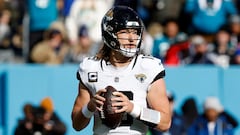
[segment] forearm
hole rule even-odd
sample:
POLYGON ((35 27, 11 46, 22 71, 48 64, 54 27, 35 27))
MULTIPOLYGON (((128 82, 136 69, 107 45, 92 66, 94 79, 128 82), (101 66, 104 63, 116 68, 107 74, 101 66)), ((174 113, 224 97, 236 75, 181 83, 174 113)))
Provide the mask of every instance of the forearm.
POLYGON ((82 109, 79 110, 72 113, 72 120, 73 128, 78 131, 82 130, 83 129, 89 124, 90 118, 87 118, 83 115, 82 110, 82 109))
POLYGON ((158 130, 163 131, 165 131, 169 129, 171 124, 171 114, 168 114, 164 112, 160 112, 161 116, 160 122, 158 124, 155 128, 158 130))
POLYGON ((75 103, 72 112, 72 125, 75 130, 79 131, 86 127, 88 125, 91 118, 93 114, 94 111, 95 113, 95 106, 91 104, 90 99, 90 95, 87 89, 81 88, 84 86, 79 84, 79 93, 75 101, 75 103), (88 109, 86 108, 90 108, 90 110, 88 109))
POLYGON ((158 130, 164 131, 169 129, 171 124, 171 119, 172 115, 171 113, 169 101, 167 97, 166 90, 166 88, 165 83, 163 79, 159 79, 152 84, 147 96, 147 98, 148 104, 151 109, 155 110, 160 113, 160 120, 155 128, 158 130))

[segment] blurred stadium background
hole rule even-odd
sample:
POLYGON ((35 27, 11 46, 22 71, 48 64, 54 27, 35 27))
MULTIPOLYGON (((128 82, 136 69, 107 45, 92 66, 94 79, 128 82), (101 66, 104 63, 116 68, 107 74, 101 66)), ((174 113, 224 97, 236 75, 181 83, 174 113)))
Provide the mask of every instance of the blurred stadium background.
MULTIPOLYGON (((76 72, 78 68, 79 59, 72 61, 59 61, 58 57, 53 61, 40 61, 30 58, 32 49, 38 43, 45 40, 46 32, 50 32, 47 39, 52 40, 51 34, 60 34, 67 46, 74 51, 79 38, 85 37, 90 38, 92 44, 97 45, 101 44, 101 35, 99 23, 104 13, 114 4, 122 4, 130 6, 138 12, 142 18, 146 26, 146 36, 144 41, 143 52, 165 60, 165 54, 168 48, 173 47, 169 54, 173 56, 169 63, 164 63, 166 66, 166 77, 167 89, 175 95, 176 99, 176 110, 181 114, 181 107, 185 99, 192 97, 196 99, 198 108, 201 113, 202 109, 202 103, 207 96, 217 96, 226 110, 235 117, 240 123, 240 111, 239 107, 240 101, 239 81, 240 73, 240 0, 225 0, 231 11, 230 15, 235 15, 232 19, 227 16, 223 16, 227 8, 219 8, 211 13, 210 17, 204 13, 209 11, 208 7, 199 11, 206 16, 195 22, 207 22, 212 25, 201 25, 206 31, 202 31, 203 37, 195 41, 191 40, 191 36, 196 34, 190 21, 195 14, 199 17, 197 12, 190 11, 198 8, 194 8, 192 4, 193 0, 0 0, 0 135, 12 135, 19 119, 23 117, 23 106, 27 103, 38 105, 43 97, 49 96, 53 99, 55 111, 67 126, 67 135, 87 135, 92 133, 92 122, 87 128, 80 132, 75 132, 71 125, 71 113, 73 104, 78 91, 78 81, 76 78, 76 72), (216 56, 211 64, 207 63, 204 58, 199 60, 186 63, 185 58, 193 59, 195 55, 193 49, 195 44, 209 43, 205 49, 204 55, 210 53, 216 56), (237 30, 229 29, 219 29, 210 34, 203 33, 216 26, 219 20, 224 20, 229 27, 232 23, 237 30), (228 38, 227 48, 223 54, 216 53, 217 47, 216 40, 226 39, 226 35, 228 38), (168 20, 171 22, 169 27, 170 33, 175 37, 170 37, 166 34, 167 24, 168 20), (187 7, 190 13, 184 12, 187 7), (217 38, 217 34, 224 35, 217 38), (84 8, 80 9, 79 3, 84 8), (216 11, 222 12, 219 15, 216 11), (55 21, 56 26, 52 26, 55 21), (238 57, 238 62, 234 59, 238 57), (208 22, 209 19, 214 22, 208 22)), ((214 0, 207 0, 209 6, 213 5, 214 0)), ((240 135, 240 126, 236 130, 236 135, 240 135)), ((96 51, 96 47, 91 49, 89 55, 96 51)), ((43 59, 43 53, 40 53, 39 58, 43 59)), ((57 50, 62 47, 58 47, 52 49, 57 50)))

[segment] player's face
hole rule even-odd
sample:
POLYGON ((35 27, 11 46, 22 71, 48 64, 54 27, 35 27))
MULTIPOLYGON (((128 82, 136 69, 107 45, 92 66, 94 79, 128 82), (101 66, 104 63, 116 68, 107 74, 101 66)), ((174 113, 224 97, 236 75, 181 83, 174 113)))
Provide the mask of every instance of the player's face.
POLYGON ((121 46, 122 47, 126 49, 130 49, 137 48, 137 44, 139 41, 139 35, 137 34, 137 30, 133 29, 124 29, 122 30, 121 30, 116 34, 119 42, 121 46))

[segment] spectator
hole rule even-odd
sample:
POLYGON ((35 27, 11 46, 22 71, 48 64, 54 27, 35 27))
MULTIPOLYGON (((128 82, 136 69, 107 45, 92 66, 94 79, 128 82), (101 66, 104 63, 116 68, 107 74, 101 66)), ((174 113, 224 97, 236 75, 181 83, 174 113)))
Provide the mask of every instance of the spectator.
POLYGON ((190 42, 191 46, 190 51, 191 52, 189 57, 188 58, 187 63, 190 64, 213 64, 210 59, 209 56, 208 48, 208 44, 206 40, 200 35, 196 35, 191 38, 191 44, 190 42))
POLYGON ((36 63, 47 64, 61 64, 65 62, 67 58, 66 59, 68 52, 69 54, 69 46, 66 40, 66 36, 64 27, 62 23, 60 22, 54 22, 51 26, 46 35, 47 35, 47 38, 36 45, 33 49, 31 53, 31 57, 32 61, 36 63))
POLYGON ((169 49, 168 48, 165 58, 165 62, 163 63, 169 66, 177 66, 181 64, 185 64, 186 63, 185 61, 187 60, 185 60, 189 55, 189 41, 186 39, 182 41, 181 42, 182 38, 180 41, 175 43, 171 45, 169 49))
POLYGON ((72 47, 71 51, 69 55, 70 55, 70 59, 69 61, 73 63, 79 63, 86 57, 91 56, 95 54, 96 54, 96 53, 98 49, 98 45, 94 45, 92 41, 89 36, 87 27, 84 25, 80 27, 78 34, 78 41, 77 45, 72 46, 72 47))
POLYGON ((188 130, 188 134, 191 135, 217 135, 221 134, 228 135, 233 135, 233 128, 231 124, 229 124, 225 117, 219 114, 223 111, 223 108, 219 101, 217 97, 207 97, 204 103, 204 113, 198 117, 188 130))
POLYGON ((69 14, 66 18, 65 24, 66 23, 67 30, 71 44, 72 45, 76 44, 77 42, 79 26, 86 25, 89 31, 89 35, 91 40, 96 43, 102 42, 101 41, 101 34, 96 34, 101 32, 101 28, 99 27, 101 24, 101 17, 104 16, 105 12, 113 5, 113 0, 77 0, 73 1, 69 14))
POLYGON ((207 41, 210 42, 212 41, 212 35, 216 33, 223 25, 227 24, 229 15, 234 15, 238 13, 234 4, 231 0, 186 0, 185 10, 187 13, 191 13, 192 17, 192 22, 191 27, 192 25, 192 31, 189 32, 192 34, 202 34, 206 36, 207 37, 207 41))
POLYGON ((147 28, 148 33, 154 38, 154 39, 162 36, 163 32, 163 27, 160 23, 156 22, 152 22, 152 24, 151 22, 147 28))
POLYGON ((11 39, 10 37, 11 33, 10 22, 11 14, 10 10, 6 9, 2 11, 0 11, 0 62, 9 63, 14 62, 14 53, 11 47, 11 39))
POLYGON ((223 27, 216 33, 213 45, 213 51, 209 56, 211 60, 215 65, 223 67, 228 67, 230 63, 230 57, 232 54, 231 50, 230 49, 230 34, 228 30, 224 27, 223 27))
POLYGON ((230 63, 232 65, 240 65, 240 49, 237 49, 234 54, 231 58, 230 63))
POLYGON ((9 10, 6 9, 1 12, 0 13, 0 43, 2 43, 4 39, 8 37, 10 34, 10 22, 11 14, 9 10))
POLYGON ((229 20, 230 36, 230 43, 232 46, 231 45, 231 50, 234 50, 238 47, 240 47, 239 43, 240 45, 240 16, 238 15, 233 15, 235 16, 231 16, 229 20))
POLYGON ((13 51, 15 56, 14 61, 14 63, 21 63, 25 62, 26 54, 24 48, 25 50, 25 46, 22 44, 26 42, 25 38, 23 41, 23 33, 26 33, 26 29, 23 30, 23 19, 25 12, 25 0, 20 0, 22 1, 16 0, 7 1, 9 2, 9 7, 11 12, 11 16, 10 25, 11 31, 10 40, 11 48, 13 51))
POLYGON ((152 53, 152 55, 163 60, 165 59, 166 53, 169 48, 171 45, 186 39, 187 35, 186 34, 179 31, 179 29, 177 21, 175 19, 169 18, 164 24, 164 32, 162 36, 157 37, 154 39, 154 43, 152 53))
POLYGON ((20 119, 18 122, 18 124, 14 132, 14 135, 34 135, 38 134, 45 135, 64 135, 66 132, 66 127, 65 125, 54 111, 54 106, 52 101, 51 98, 47 97, 41 101, 40 106, 34 106, 28 103, 24 105, 24 109, 23 107, 24 113, 24 118, 20 119))
POLYGON ((168 92, 167 94, 169 102, 170 102, 170 108, 172 112, 172 121, 171 126, 169 130, 165 132, 162 132, 158 130, 152 129, 151 130, 152 135, 185 135, 186 133, 183 122, 182 116, 175 111, 174 105, 175 97, 172 93, 168 92))
POLYGON ((185 130, 186 128, 186 131, 189 127, 197 117, 198 115, 198 110, 197 105, 195 99, 196 98, 190 97, 184 100, 183 105, 182 104, 181 109, 184 123, 185 130))
POLYGON ((14 135, 31 135, 33 134, 33 130, 34 124, 33 126, 34 121, 33 106, 31 104, 27 103, 28 104, 25 104, 23 108, 24 116, 23 118, 19 120, 16 128, 14 132, 14 135))
MULTIPOLYGON (((58 0, 26 0, 27 10, 27 14, 29 14, 29 52, 31 52, 32 48, 39 42, 43 40, 43 35, 46 30, 50 27, 51 23, 52 23, 58 19, 57 1, 58 0)), ((32 60, 28 61, 31 62, 31 61, 32 60)))
POLYGON ((65 125, 58 116, 54 110, 54 107, 53 102, 50 97, 46 97, 44 98, 43 98, 40 104, 40 108, 41 107, 45 110, 43 116, 42 123, 43 129, 42 133, 43 132, 47 135, 64 135, 66 131, 66 127, 65 125))

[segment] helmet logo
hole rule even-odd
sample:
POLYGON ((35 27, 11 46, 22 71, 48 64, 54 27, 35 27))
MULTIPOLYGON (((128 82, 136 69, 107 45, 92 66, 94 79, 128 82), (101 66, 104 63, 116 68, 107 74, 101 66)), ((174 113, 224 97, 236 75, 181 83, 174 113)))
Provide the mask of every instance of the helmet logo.
POLYGON ((106 19, 109 21, 113 19, 113 10, 109 10, 106 14, 106 19))

